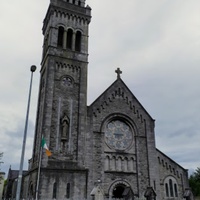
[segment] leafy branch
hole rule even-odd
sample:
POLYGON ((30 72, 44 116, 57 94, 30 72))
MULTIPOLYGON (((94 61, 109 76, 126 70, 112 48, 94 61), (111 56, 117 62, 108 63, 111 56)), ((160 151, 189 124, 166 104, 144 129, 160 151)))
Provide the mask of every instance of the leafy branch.
POLYGON ((200 168, 198 167, 194 173, 190 176, 189 180, 190 186, 192 190, 194 195, 196 196, 200 196, 200 168))

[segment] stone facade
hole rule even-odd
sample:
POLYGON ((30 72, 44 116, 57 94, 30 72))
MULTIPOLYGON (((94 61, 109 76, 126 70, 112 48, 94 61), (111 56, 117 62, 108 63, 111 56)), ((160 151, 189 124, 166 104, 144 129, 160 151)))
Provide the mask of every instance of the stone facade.
POLYGON ((171 199, 169 198, 175 197, 175 199, 183 199, 185 189, 189 188, 188 181, 188 174, 187 170, 186 170, 171 159, 160 151, 158 149, 157 151, 157 156, 159 168, 160 181, 161 189, 163 196, 167 197, 169 197, 165 199, 171 199))
POLYGON ((121 71, 116 69, 117 79, 113 84, 89 106, 87 106, 87 82, 88 60, 88 32, 91 15, 91 10, 89 6, 85 6, 85 0, 51 0, 44 22, 43 29, 44 39, 37 116, 32 159, 30 161, 29 172, 24 179, 27 184, 22 197, 26 198, 53 199, 87 200, 98 199, 155 199, 159 200, 166 199, 182 200, 184 191, 188 186, 187 171, 155 148, 154 121, 123 81, 120 76, 121 71), (43 136, 53 156, 48 157, 40 147, 43 136), (37 177, 39 172, 39 183, 37 177))

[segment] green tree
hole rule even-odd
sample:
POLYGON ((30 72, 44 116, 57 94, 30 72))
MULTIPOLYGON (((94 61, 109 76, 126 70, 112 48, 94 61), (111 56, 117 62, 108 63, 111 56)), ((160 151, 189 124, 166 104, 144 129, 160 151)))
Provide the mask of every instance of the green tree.
POLYGON ((200 196, 200 168, 198 167, 194 173, 190 176, 189 181, 190 186, 195 197, 196 196, 200 196))

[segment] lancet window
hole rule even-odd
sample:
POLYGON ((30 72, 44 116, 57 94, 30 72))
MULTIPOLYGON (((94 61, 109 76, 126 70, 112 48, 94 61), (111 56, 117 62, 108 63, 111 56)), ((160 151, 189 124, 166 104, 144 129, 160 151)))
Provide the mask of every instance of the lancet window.
POLYGON ((80 31, 77 31, 76 33, 75 46, 75 50, 77 51, 81 51, 81 39, 82 35, 80 31))
POLYGON ((165 187, 165 196, 168 197, 173 197, 177 198, 178 196, 178 191, 177 182, 175 178, 171 176, 169 177, 167 177, 164 182, 165 184, 164 183, 165 187))
POLYGON ((70 183, 67 183, 66 194, 66 198, 69 199, 70 197, 70 183))
POLYGON ((81 31, 77 31, 75 32, 70 28, 67 30, 63 29, 65 28, 61 26, 59 26, 58 31, 57 42, 57 46, 61 48, 73 50, 78 51, 76 52, 81 52, 82 35, 82 33, 81 31))
POLYGON ((73 30, 72 29, 68 29, 67 34, 67 47, 68 49, 72 49, 73 33, 73 30))
POLYGON ((56 181, 53 185, 53 199, 56 199, 57 193, 57 185, 56 181))
POLYGON ((64 33, 64 29, 61 25, 58 29, 58 38, 57 43, 58 47, 63 47, 64 33))

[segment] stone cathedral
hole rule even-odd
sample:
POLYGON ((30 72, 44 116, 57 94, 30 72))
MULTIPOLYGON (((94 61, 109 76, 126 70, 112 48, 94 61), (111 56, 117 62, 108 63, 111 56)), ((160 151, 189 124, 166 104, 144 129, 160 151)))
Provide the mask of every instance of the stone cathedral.
POLYGON ((42 29, 44 37, 38 103, 37 115, 32 157, 29 162, 28 174, 24 176, 22 197, 28 199, 34 199, 49 200, 53 199, 62 200, 66 199, 75 200, 89 200, 116 199, 131 200, 136 199, 145 200, 174 200, 191 199, 188 182, 187 170, 182 167, 155 147, 154 120, 140 103, 121 78, 120 68, 116 69, 117 78, 91 105, 87 105, 88 48, 89 26, 91 19, 91 8, 85 4, 85 0, 51 0, 44 20, 42 29), (53 155, 47 156, 44 151, 40 155, 42 136, 53 155))

